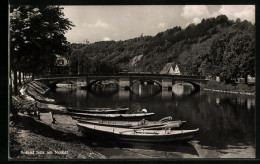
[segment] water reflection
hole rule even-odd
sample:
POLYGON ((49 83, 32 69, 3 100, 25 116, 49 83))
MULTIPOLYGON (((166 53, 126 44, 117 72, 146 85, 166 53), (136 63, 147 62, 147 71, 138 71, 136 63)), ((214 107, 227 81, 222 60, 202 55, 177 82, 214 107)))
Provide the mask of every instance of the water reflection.
POLYGON ((255 106, 255 100, 253 99, 247 99, 247 109, 249 110, 254 107, 252 106, 255 106))
MULTIPOLYGON (((131 156, 137 158, 195 158, 199 156, 196 150, 191 144, 187 143, 160 143, 162 144, 154 143, 122 143, 121 141, 119 148, 125 152, 126 153, 122 153, 124 158, 127 157, 131 156)), ((115 158, 119 157, 119 154, 110 154, 110 158, 115 158)))
POLYGON ((195 158, 199 157, 199 155, 197 151, 191 143, 187 142, 180 143, 176 142, 160 143, 151 143, 129 142, 123 142, 116 140, 111 139, 111 137, 108 141, 107 139, 101 136, 98 137, 98 136, 94 138, 90 136, 85 136, 84 140, 88 141, 92 141, 92 143, 85 143, 90 146, 96 151, 110 158, 195 158))
POLYGON ((162 91, 160 89, 157 85, 157 87, 152 85, 144 85, 134 84, 131 88, 130 92, 131 90, 132 94, 139 96, 137 97, 151 97, 155 96, 162 91))
POLYGON ((219 105, 220 103, 220 98, 218 97, 216 97, 216 104, 219 105))
POLYGON ((130 92, 126 90, 122 89, 122 91, 121 89, 119 93, 118 91, 118 94, 119 100, 129 100, 130 96, 130 92))
POLYGON ((182 96, 191 94, 195 89, 193 85, 188 83, 178 83, 174 85, 173 84, 172 90, 175 96, 182 96))
POLYGON ((161 94, 162 94, 162 100, 172 100, 172 93, 173 95, 172 91, 164 90, 163 90, 161 94))
MULTIPOLYGON (((83 90, 64 90, 58 89, 50 95, 58 104, 82 108, 85 107, 112 107, 127 106, 130 108, 129 113, 145 108, 150 112, 157 113, 150 119, 157 120, 167 116, 171 116, 177 120, 187 120, 184 129, 201 128, 198 134, 195 138, 196 142, 192 142, 193 147, 197 150, 199 156, 212 157, 228 157, 228 154, 233 157, 245 156, 250 158, 255 156, 255 101, 254 97, 232 94, 226 94, 213 92, 203 91, 191 94, 187 94, 192 92, 192 88, 188 89, 184 86, 173 87, 173 91, 161 91, 158 86, 146 85, 135 85, 130 91, 124 90, 116 90, 110 89, 94 92, 83 90)), ((187 156, 194 157, 194 154, 180 151, 179 156, 173 153, 177 151, 177 147, 171 147, 169 143, 169 149, 165 150, 159 150, 163 146, 158 146, 157 148, 153 148, 155 152, 150 152, 150 154, 156 154, 157 151, 159 157, 167 158, 161 152, 168 152, 172 158, 178 157, 182 158, 187 156), (187 154, 182 156, 181 154, 187 154)), ((137 146, 118 148, 116 151, 112 145, 112 149, 111 156, 116 156, 113 152, 121 152, 124 150, 136 149, 136 150, 148 153, 152 146, 143 146, 142 150, 137 144, 137 146)), ((105 149, 109 150, 110 148, 105 149)))

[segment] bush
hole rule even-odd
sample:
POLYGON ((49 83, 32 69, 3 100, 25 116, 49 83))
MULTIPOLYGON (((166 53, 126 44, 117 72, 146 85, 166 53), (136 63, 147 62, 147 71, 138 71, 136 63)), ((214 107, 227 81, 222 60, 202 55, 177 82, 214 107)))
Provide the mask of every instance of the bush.
POLYGON ((211 80, 203 87, 210 89, 218 90, 227 91, 245 92, 255 92, 255 86, 250 86, 246 84, 239 84, 237 85, 227 84, 215 81, 216 80, 211 80))

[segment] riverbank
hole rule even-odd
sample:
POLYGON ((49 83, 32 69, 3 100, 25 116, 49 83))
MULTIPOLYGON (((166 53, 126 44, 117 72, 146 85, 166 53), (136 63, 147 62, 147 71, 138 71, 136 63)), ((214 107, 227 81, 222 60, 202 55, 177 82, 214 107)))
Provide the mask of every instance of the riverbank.
POLYGON ((72 119, 69 115, 62 114, 63 108, 54 104, 47 104, 55 102, 43 96, 49 90, 44 85, 34 83, 35 87, 31 87, 27 84, 21 88, 19 96, 12 97, 12 102, 9 126, 10 139, 9 142, 10 151, 9 158, 13 160, 18 159, 102 159, 106 158, 105 156, 92 150, 91 145, 84 137, 85 137, 82 133, 77 130, 76 121, 72 119), (54 113, 61 113, 51 116, 50 111, 54 113), (44 108, 46 112, 35 113, 37 111, 43 111, 44 108), (30 87, 31 92, 27 92, 28 87, 30 87), (40 104, 41 108, 37 107, 37 103, 40 104), (55 118, 55 124, 53 124, 53 118, 55 118), (35 114, 39 114, 36 118, 35 114), (42 102, 38 103, 40 99, 42 102), (35 99, 36 95, 38 99, 35 99))
POLYGON ((220 82, 214 81, 209 81, 203 88, 204 90, 209 91, 225 93, 237 94, 246 95, 254 96, 255 94, 255 85, 237 84, 238 85, 225 84, 220 82))
POLYGON ((10 119, 10 158, 13 159, 101 159, 106 158, 105 156, 92 150, 87 144, 84 140, 84 138, 81 133, 76 130, 77 128, 75 122, 68 116, 58 115, 54 116, 57 121, 57 124, 52 124, 50 119, 47 114, 41 114, 41 121, 29 116, 20 113, 16 116, 12 116, 10 119))

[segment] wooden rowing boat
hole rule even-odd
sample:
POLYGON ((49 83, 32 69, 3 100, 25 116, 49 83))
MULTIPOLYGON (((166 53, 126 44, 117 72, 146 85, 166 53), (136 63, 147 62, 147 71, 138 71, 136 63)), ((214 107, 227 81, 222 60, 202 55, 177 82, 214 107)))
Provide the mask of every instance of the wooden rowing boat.
POLYGON ((184 141, 191 140, 199 129, 187 130, 173 130, 169 129, 163 130, 149 130, 139 129, 121 128, 105 126, 95 125, 91 124, 81 123, 78 122, 77 125, 80 131, 84 132, 82 133, 87 133, 104 136, 107 137, 112 137, 117 139, 121 141, 140 142, 163 142, 180 141, 184 141))
POLYGON ((107 119, 114 120, 142 120, 140 119, 144 118, 154 115, 154 113, 144 113, 128 114, 101 114, 85 113, 69 112, 67 113, 73 116, 77 116, 91 118, 107 119))
POLYGON ((175 120, 177 121, 172 121, 172 119, 164 120, 167 118, 169 118, 169 116, 158 121, 149 121, 144 119, 140 121, 123 121, 105 120, 78 120, 78 122, 83 123, 91 124, 96 125, 106 126, 115 127, 125 128, 138 129, 156 129, 175 128, 179 128, 187 121, 175 120))
POLYGON ((80 109, 69 107, 67 107, 67 111, 72 112, 90 113, 104 113, 108 114, 117 113, 124 113, 130 109, 128 108, 122 108, 124 107, 116 108, 88 108, 80 109))
POLYGON ((65 114, 66 112, 66 108, 62 106, 54 104, 43 103, 36 101, 36 106, 39 111, 44 113, 51 112, 55 113, 56 114, 65 114))
POLYGON ((26 87, 25 90, 26 95, 27 94, 36 100, 42 102, 53 103, 56 101, 53 99, 48 98, 41 96, 43 95, 38 94, 37 91, 36 92, 33 88, 29 87, 26 87))

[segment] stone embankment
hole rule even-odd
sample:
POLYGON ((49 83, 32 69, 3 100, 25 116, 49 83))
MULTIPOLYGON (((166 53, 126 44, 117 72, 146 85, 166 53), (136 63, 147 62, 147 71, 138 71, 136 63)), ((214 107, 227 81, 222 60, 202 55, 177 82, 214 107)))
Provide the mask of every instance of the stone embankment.
POLYGON ((254 93, 239 91, 233 91, 221 90, 213 89, 203 88, 204 90, 209 91, 217 92, 224 93, 238 94, 247 95, 253 96, 256 94, 254 93))
POLYGON ((255 85, 253 84, 226 84, 222 82, 218 82, 213 80, 210 80, 204 87, 203 85, 203 89, 206 91, 218 92, 223 93, 238 94, 251 96, 255 96, 255 85))

